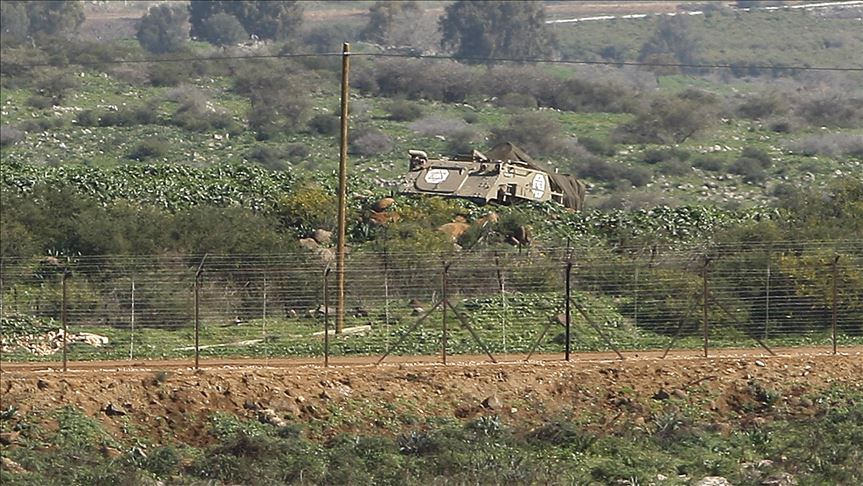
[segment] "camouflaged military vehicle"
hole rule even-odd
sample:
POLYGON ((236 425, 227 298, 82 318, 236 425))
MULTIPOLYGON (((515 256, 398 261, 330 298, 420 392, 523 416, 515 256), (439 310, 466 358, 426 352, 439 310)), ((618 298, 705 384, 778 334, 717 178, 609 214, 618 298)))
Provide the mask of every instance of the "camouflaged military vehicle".
POLYGON ((515 145, 507 142, 498 145, 491 149, 487 155, 475 150, 470 155, 460 155, 445 159, 430 159, 424 151, 410 150, 410 170, 401 180, 399 192, 403 194, 424 194, 471 199, 481 204, 491 201, 507 204, 523 201, 553 201, 579 211, 584 205, 585 185, 573 176, 554 173, 541 166, 515 145))

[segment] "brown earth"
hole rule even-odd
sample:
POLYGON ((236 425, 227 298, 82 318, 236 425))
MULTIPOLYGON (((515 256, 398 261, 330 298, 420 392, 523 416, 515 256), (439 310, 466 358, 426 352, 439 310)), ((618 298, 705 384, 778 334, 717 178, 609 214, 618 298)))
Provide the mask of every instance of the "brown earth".
POLYGON ((647 427, 665 407, 694 407, 720 430, 733 420, 737 425, 764 420, 775 414, 805 418, 822 414, 824 406, 806 397, 836 385, 863 388, 863 348, 843 348, 837 356, 823 348, 781 349, 772 357, 759 350, 724 350, 707 359, 692 351, 672 353, 667 360, 659 360, 659 353, 629 353, 623 362, 611 354, 579 354, 569 363, 556 356, 542 356, 546 361, 523 362, 523 356, 498 357, 499 364, 490 363, 485 356, 450 357, 448 365, 434 364, 437 357, 390 357, 380 367, 373 364, 378 358, 334 359, 327 369, 311 360, 233 360, 203 361, 201 370, 188 369, 189 361, 150 362, 129 366, 128 362, 73 363, 77 370, 64 373, 40 364, 3 364, 0 385, 3 409, 14 405, 20 416, 43 416, 64 404, 79 407, 120 437, 129 424, 153 442, 202 445, 210 442, 208 415, 220 411, 262 420, 272 417, 309 424, 325 436, 341 431, 363 433, 397 433, 406 427, 404 417, 444 416, 468 419, 487 414, 498 414, 506 421, 528 427, 561 416, 585 417, 591 426, 603 431, 631 425, 647 427), (764 403, 763 390, 778 393, 779 401, 769 407, 764 403))

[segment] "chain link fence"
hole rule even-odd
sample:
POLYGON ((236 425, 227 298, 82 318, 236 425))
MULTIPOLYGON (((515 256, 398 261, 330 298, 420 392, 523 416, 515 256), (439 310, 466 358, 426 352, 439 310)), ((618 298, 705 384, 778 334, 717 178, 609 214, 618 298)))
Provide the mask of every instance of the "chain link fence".
POLYGON ((829 346, 835 350, 863 342, 863 242, 848 241, 719 246, 660 251, 655 248, 627 249, 506 247, 440 254, 352 251, 346 261, 346 295, 344 327, 336 331, 335 265, 328 251, 270 255, 195 255, 5 258, 0 263, 2 362, 56 361, 119 360, 186 360, 197 365, 199 359, 349 356, 430 355, 474 354, 483 355, 580 352, 684 349, 738 347, 829 346))

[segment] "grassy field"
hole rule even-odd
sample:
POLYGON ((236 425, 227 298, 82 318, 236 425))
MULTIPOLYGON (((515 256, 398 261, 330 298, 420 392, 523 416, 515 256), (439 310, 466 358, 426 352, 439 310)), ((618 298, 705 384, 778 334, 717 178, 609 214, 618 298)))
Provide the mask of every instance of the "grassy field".
MULTIPOLYGON (((164 123, 127 127, 107 126, 81 127, 75 120, 76 114, 86 110, 105 111, 154 103, 160 120, 169 120, 177 104, 165 98, 171 88, 144 88, 95 73, 82 73, 80 85, 59 108, 38 109, 27 106, 26 101, 34 92, 29 89, 3 89, 1 100, 5 124, 13 126, 50 119, 57 126, 40 133, 32 133, 16 144, 2 149, 2 161, 49 165, 83 164, 103 167, 131 163, 130 154, 143 139, 157 138, 165 148, 153 162, 204 166, 225 163, 249 163, 251 150, 269 147, 275 149, 292 144, 303 144, 306 154, 282 159, 277 163, 326 172, 335 170, 338 150, 336 137, 306 132, 286 135, 261 142, 247 129, 229 136, 224 130, 191 131, 164 123)), ((747 183, 742 177, 725 172, 713 173, 691 167, 669 174, 642 162, 646 151, 665 147, 652 145, 621 145, 608 159, 610 164, 647 169, 653 176, 644 191, 666 196, 681 203, 710 203, 724 205, 753 205, 766 200, 775 183, 820 184, 833 174, 861 174, 860 160, 840 156, 806 156, 789 152, 787 146, 808 137, 837 133, 850 136, 863 136, 863 130, 807 128, 790 134, 776 133, 761 123, 736 119, 714 121, 708 129, 678 146, 696 158, 706 153, 726 166, 738 157, 745 146, 767 152, 775 162, 767 173, 767 182, 747 183), (716 185, 710 191, 703 186, 707 180, 716 185)), ((389 100, 363 97, 353 100, 354 128, 372 127, 380 130, 392 139, 391 149, 374 156, 351 156, 351 171, 368 177, 370 185, 381 184, 404 171, 406 150, 415 148, 445 155, 449 127, 463 125, 473 131, 477 148, 485 148, 490 131, 505 124, 514 111, 481 101, 472 107, 425 101, 419 103, 424 118, 409 123, 386 119, 389 100), (477 120, 469 125, 462 121, 468 113, 477 120), (443 122, 431 122, 430 116, 443 122), (435 123, 443 125, 436 132, 435 123)), ((629 120, 631 114, 552 112, 567 137, 607 140, 616 126, 629 120)), ((240 126, 244 124, 249 101, 232 93, 225 87, 231 80, 222 78, 198 83, 196 88, 240 126)), ((674 76, 659 79, 672 90, 692 86, 708 91, 722 91, 724 86, 693 78, 674 76)), ((590 180, 594 184, 589 195, 594 204, 621 187, 612 181, 590 180)), ((321 93, 310 98, 315 113, 331 112, 337 101, 335 93, 321 93)), ((556 160, 556 165, 569 165, 568 160, 556 160)))

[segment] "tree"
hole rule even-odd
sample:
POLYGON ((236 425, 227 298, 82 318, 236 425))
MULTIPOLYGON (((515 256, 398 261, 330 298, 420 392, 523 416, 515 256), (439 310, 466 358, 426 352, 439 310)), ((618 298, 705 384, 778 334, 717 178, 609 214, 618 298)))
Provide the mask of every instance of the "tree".
POLYGON ((221 12, 211 16, 204 21, 205 31, 204 38, 212 44, 219 46, 223 46, 236 44, 247 38, 248 34, 238 19, 233 15, 221 12))
POLYGON ((365 28, 361 32, 360 37, 364 40, 381 44, 392 44, 398 36, 398 27, 405 24, 408 17, 419 12, 419 6, 415 1, 410 0, 406 1, 376 1, 369 10, 369 21, 365 28))
POLYGON ((3 46, 21 44, 27 39, 29 31, 29 20, 26 6, 23 2, 13 1, 0 2, 0 23, 2 31, 0 38, 3 46))
POLYGON ((439 20, 439 29, 442 35, 441 44, 443 48, 453 50, 455 55, 462 58, 486 58, 501 57, 523 59, 549 54, 554 39, 546 27, 544 9, 540 1, 513 2, 505 1, 478 2, 466 0, 459 0, 446 7, 444 16, 439 20))
POLYGON ((85 16, 82 3, 78 1, 59 0, 53 1, 38 0, 28 1, 18 1, 11 0, 0 2, 0 18, 2 18, 2 45, 10 45, 19 44, 29 39, 35 42, 45 42, 52 38, 62 36, 74 31, 83 23, 85 16))
POLYGON ((137 38, 141 45, 149 52, 156 53, 176 52, 182 48, 188 39, 188 31, 186 25, 188 19, 186 10, 184 8, 167 4, 159 4, 151 7, 141 19, 137 34, 137 38))
POLYGON ((691 99, 684 96, 664 97, 655 99, 647 108, 638 113, 635 119, 617 127, 612 135, 615 140, 622 143, 656 143, 661 144, 682 143, 697 132, 708 126, 713 118, 711 114, 713 107, 700 100, 691 99))
POLYGON ((255 0, 251 1, 207 0, 192 0, 189 5, 189 11, 191 26, 191 33, 192 37, 207 38, 207 19, 219 13, 224 13, 232 15, 240 22, 247 33, 261 39, 284 40, 296 33, 302 21, 303 8, 299 1, 269 1, 255 0))
POLYGON ((74 31, 84 22, 85 16, 82 2, 65 0, 61 1, 42 0, 25 2, 27 6, 27 13, 29 21, 29 32, 32 37, 40 38, 61 36, 74 31))
MULTIPOLYGON (((661 18, 653 35, 642 45, 638 60, 644 62, 666 64, 691 64, 695 62, 698 48, 697 42, 690 33, 686 19, 680 16, 661 18)), ((664 73, 672 73, 677 72, 677 68, 660 66, 654 71, 660 71, 664 73)))

